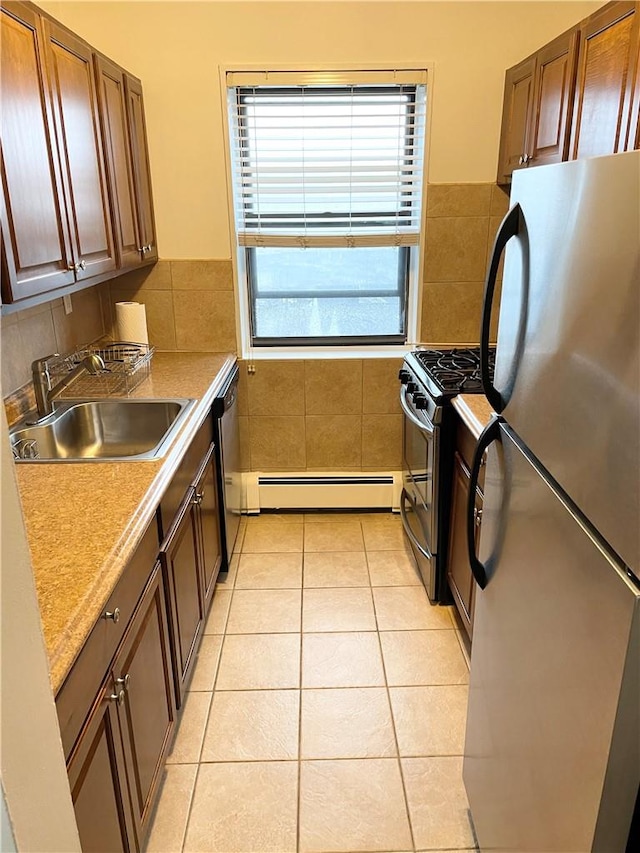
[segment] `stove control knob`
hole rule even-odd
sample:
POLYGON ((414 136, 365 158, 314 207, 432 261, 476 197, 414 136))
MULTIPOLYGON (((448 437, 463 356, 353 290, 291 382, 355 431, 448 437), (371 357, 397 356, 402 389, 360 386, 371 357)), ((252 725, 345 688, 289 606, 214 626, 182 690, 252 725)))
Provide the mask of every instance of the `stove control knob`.
POLYGON ((418 391, 418 387, 416 383, 410 381, 407 385, 407 391, 412 394, 414 394, 418 391))
POLYGON ((403 384, 407 384, 411 375, 406 369, 401 369, 399 372, 398 377, 401 383, 403 384))
POLYGON ((424 394, 414 394, 413 399, 413 404, 416 409, 423 410, 427 408, 427 400, 424 394))

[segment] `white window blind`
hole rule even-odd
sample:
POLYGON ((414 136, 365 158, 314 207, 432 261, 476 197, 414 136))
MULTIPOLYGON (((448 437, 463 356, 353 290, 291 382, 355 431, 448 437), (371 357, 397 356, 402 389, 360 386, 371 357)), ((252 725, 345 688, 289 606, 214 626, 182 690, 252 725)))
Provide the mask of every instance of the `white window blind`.
POLYGON ((419 243, 423 176, 426 96, 425 72, 386 72, 353 74, 348 82, 333 76, 304 75, 285 72, 262 74, 232 72, 228 76, 235 218, 238 244, 247 247, 325 247, 410 246, 419 243))

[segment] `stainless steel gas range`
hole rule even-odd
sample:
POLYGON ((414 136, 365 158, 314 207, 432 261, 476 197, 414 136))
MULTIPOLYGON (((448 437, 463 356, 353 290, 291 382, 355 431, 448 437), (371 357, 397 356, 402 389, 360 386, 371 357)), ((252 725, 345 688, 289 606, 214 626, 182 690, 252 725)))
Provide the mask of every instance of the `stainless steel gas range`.
MULTIPOLYGON (((479 348, 456 348, 447 350, 417 349, 406 356, 399 374, 401 383, 400 402, 404 415, 403 458, 403 490, 401 500, 401 518, 429 597, 433 603, 450 601, 446 579, 446 569, 455 429, 455 415, 450 401, 458 394, 482 393, 479 348)), ((493 352, 490 352, 489 371, 493 370, 493 352)))

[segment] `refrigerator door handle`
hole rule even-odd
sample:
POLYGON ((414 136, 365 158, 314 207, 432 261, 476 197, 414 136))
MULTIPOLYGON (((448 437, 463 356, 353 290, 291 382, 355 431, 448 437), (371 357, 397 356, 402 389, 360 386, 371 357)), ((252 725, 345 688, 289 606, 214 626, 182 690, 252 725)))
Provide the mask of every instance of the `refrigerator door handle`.
POLYGON ((502 419, 498 417, 494 417, 485 428, 478 439, 471 468, 466 524, 468 553, 470 565, 475 579, 481 589, 485 588, 489 579, 488 567, 483 564, 477 557, 475 540, 476 522, 474 515, 476 490, 477 490, 479 473, 485 451, 495 441, 500 438, 500 426, 502 419))
POLYGON ((508 212, 502 222, 496 236, 486 278, 484 290, 482 312, 480 336, 480 365, 482 382, 485 395, 495 411, 500 414, 504 409, 507 402, 501 393, 495 387, 491 378, 489 366, 489 347, 490 325, 496 282, 500 260, 507 244, 513 237, 519 237, 526 240, 527 234, 523 213, 520 205, 516 203, 508 212))

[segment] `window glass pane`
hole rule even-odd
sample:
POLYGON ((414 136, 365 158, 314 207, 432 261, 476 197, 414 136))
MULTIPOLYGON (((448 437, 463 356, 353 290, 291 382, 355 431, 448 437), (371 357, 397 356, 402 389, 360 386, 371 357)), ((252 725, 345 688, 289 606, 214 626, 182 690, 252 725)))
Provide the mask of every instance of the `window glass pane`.
POLYGON ((282 338, 372 336, 402 336, 404 332, 404 315, 406 250, 394 247, 298 249, 266 247, 253 250, 251 269, 254 314, 253 319, 254 338, 282 338))

